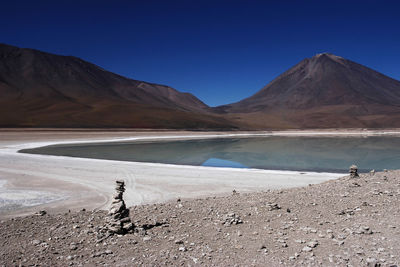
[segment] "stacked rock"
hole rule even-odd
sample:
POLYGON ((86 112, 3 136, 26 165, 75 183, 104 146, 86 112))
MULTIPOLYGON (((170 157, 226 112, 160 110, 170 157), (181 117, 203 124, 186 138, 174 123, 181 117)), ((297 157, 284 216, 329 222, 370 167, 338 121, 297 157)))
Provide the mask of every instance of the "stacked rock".
POLYGON ((113 197, 113 201, 108 214, 108 220, 107 228, 109 233, 114 234, 125 234, 132 230, 133 230, 134 226, 130 219, 129 214, 129 209, 127 209, 125 203, 123 199, 123 194, 125 190, 125 183, 121 180, 116 180, 116 193, 113 197))
POLYGON ((358 172, 358 167, 356 165, 352 165, 351 167, 350 165, 350 171, 349 169, 350 176, 351 178, 355 178, 359 177, 358 172))

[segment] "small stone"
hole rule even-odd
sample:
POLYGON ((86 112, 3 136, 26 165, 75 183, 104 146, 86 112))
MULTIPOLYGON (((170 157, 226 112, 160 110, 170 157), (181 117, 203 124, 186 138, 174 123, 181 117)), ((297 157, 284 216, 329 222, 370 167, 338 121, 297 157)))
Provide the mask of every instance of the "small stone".
POLYGON ((380 265, 380 263, 378 263, 377 259, 373 258, 368 258, 366 259, 367 265, 369 267, 379 267, 380 265))
POLYGON ((123 193, 124 192, 118 192, 113 195, 113 199, 120 200, 122 199, 123 193))
POLYGON ((319 244, 317 240, 313 240, 315 241, 311 241, 307 243, 307 246, 311 248, 314 248, 319 244))
POLYGON ((235 225, 243 223, 243 222, 239 216, 234 213, 227 213, 229 214, 225 215, 224 221, 221 221, 222 224, 226 226, 235 225))
POLYGON ((276 203, 267 203, 267 205, 266 205, 269 211, 278 210, 282 208, 276 203))
POLYGON ((184 252, 187 250, 186 247, 182 246, 180 248, 179 246, 179 251, 184 252))
POLYGON ((303 247, 302 251, 305 252, 311 252, 312 250, 312 248, 307 246, 303 247))
POLYGON ((37 212, 34 214, 38 216, 43 216, 47 214, 47 212, 45 210, 41 210, 37 212))
POLYGON ((42 241, 36 239, 32 241, 32 244, 35 245, 39 245, 41 242, 42 241))
POLYGON ((124 224, 123 229, 126 231, 124 232, 128 232, 131 231, 134 227, 133 223, 127 223, 129 224, 124 224))
POLYGON ((151 237, 149 236, 145 236, 144 238, 143 236, 143 241, 150 241, 151 239, 151 237))

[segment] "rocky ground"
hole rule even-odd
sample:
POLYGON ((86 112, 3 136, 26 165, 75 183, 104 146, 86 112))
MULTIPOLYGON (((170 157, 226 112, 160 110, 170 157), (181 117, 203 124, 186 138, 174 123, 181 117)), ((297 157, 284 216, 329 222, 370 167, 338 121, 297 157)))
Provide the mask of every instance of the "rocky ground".
POLYGON ((105 225, 106 211, 85 211, 56 214, 35 215, 7 220, 0 223, 0 266, 30 266, 34 265, 49 266, 85 266, 90 265, 127 266, 143 265, 148 266, 175 265, 200 266, 243 266, 247 265, 266 266, 288 265, 294 266, 397 266, 400 262, 400 170, 362 175, 358 178, 345 177, 340 179, 302 188, 245 194, 234 192, 230 196, 190 200, 178 200, 163 204, 138 206, 130 208, 130 216, 136 227, 133 234, 107 236, 99 230, 105 225))

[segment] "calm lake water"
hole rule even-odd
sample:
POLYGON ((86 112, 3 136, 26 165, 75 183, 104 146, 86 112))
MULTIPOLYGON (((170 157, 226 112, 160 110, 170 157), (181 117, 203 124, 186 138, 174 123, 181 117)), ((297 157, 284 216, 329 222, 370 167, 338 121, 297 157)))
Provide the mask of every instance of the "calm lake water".
POLYGON ((252 138, 225 138, 201 140, 168 141, 154 142, 120 142, 65 145, 57 145, 20 151, 26 153, 69 156, 76 157, 127 161, 161 163, 201 166, 269 169, 284 170, 330 172, 347 172, 350 165, 354 163, 358 166, 360 171, 391 169, 400 169, 400 137, 256 137, 252 138))

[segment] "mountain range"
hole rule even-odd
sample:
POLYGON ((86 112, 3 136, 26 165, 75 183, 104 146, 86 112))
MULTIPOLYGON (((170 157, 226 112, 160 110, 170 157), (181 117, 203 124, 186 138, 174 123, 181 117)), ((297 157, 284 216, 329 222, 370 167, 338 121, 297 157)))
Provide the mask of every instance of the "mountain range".
POLYGON ((130 79, 117 75, 76 57, 56 55, 32 49, 20 48, 0 43, 0 127, 106 127, 174 129, 205 129, 222 130, 245 129, 254 130, 265 129, 344 128, 391 128, 400 127, 400 82, 359 64, 328 53, 319 54, 311 58, 306 58, 268 84, 254 95, 232 104, 211 108, 190 93, 182 93, 168 86, 130 79))
POLYGON ((107 71, 93 64, 72 56, 61 56, 30 49, 22 49, 17 47, 0 44, 0 127, 120 127, 137 128, 216 129, 230 129, 236 127, 221 116, 213 114, 209 107, 194 96, 188 93, 182 93, 170 87, 126 78, 107 71))

